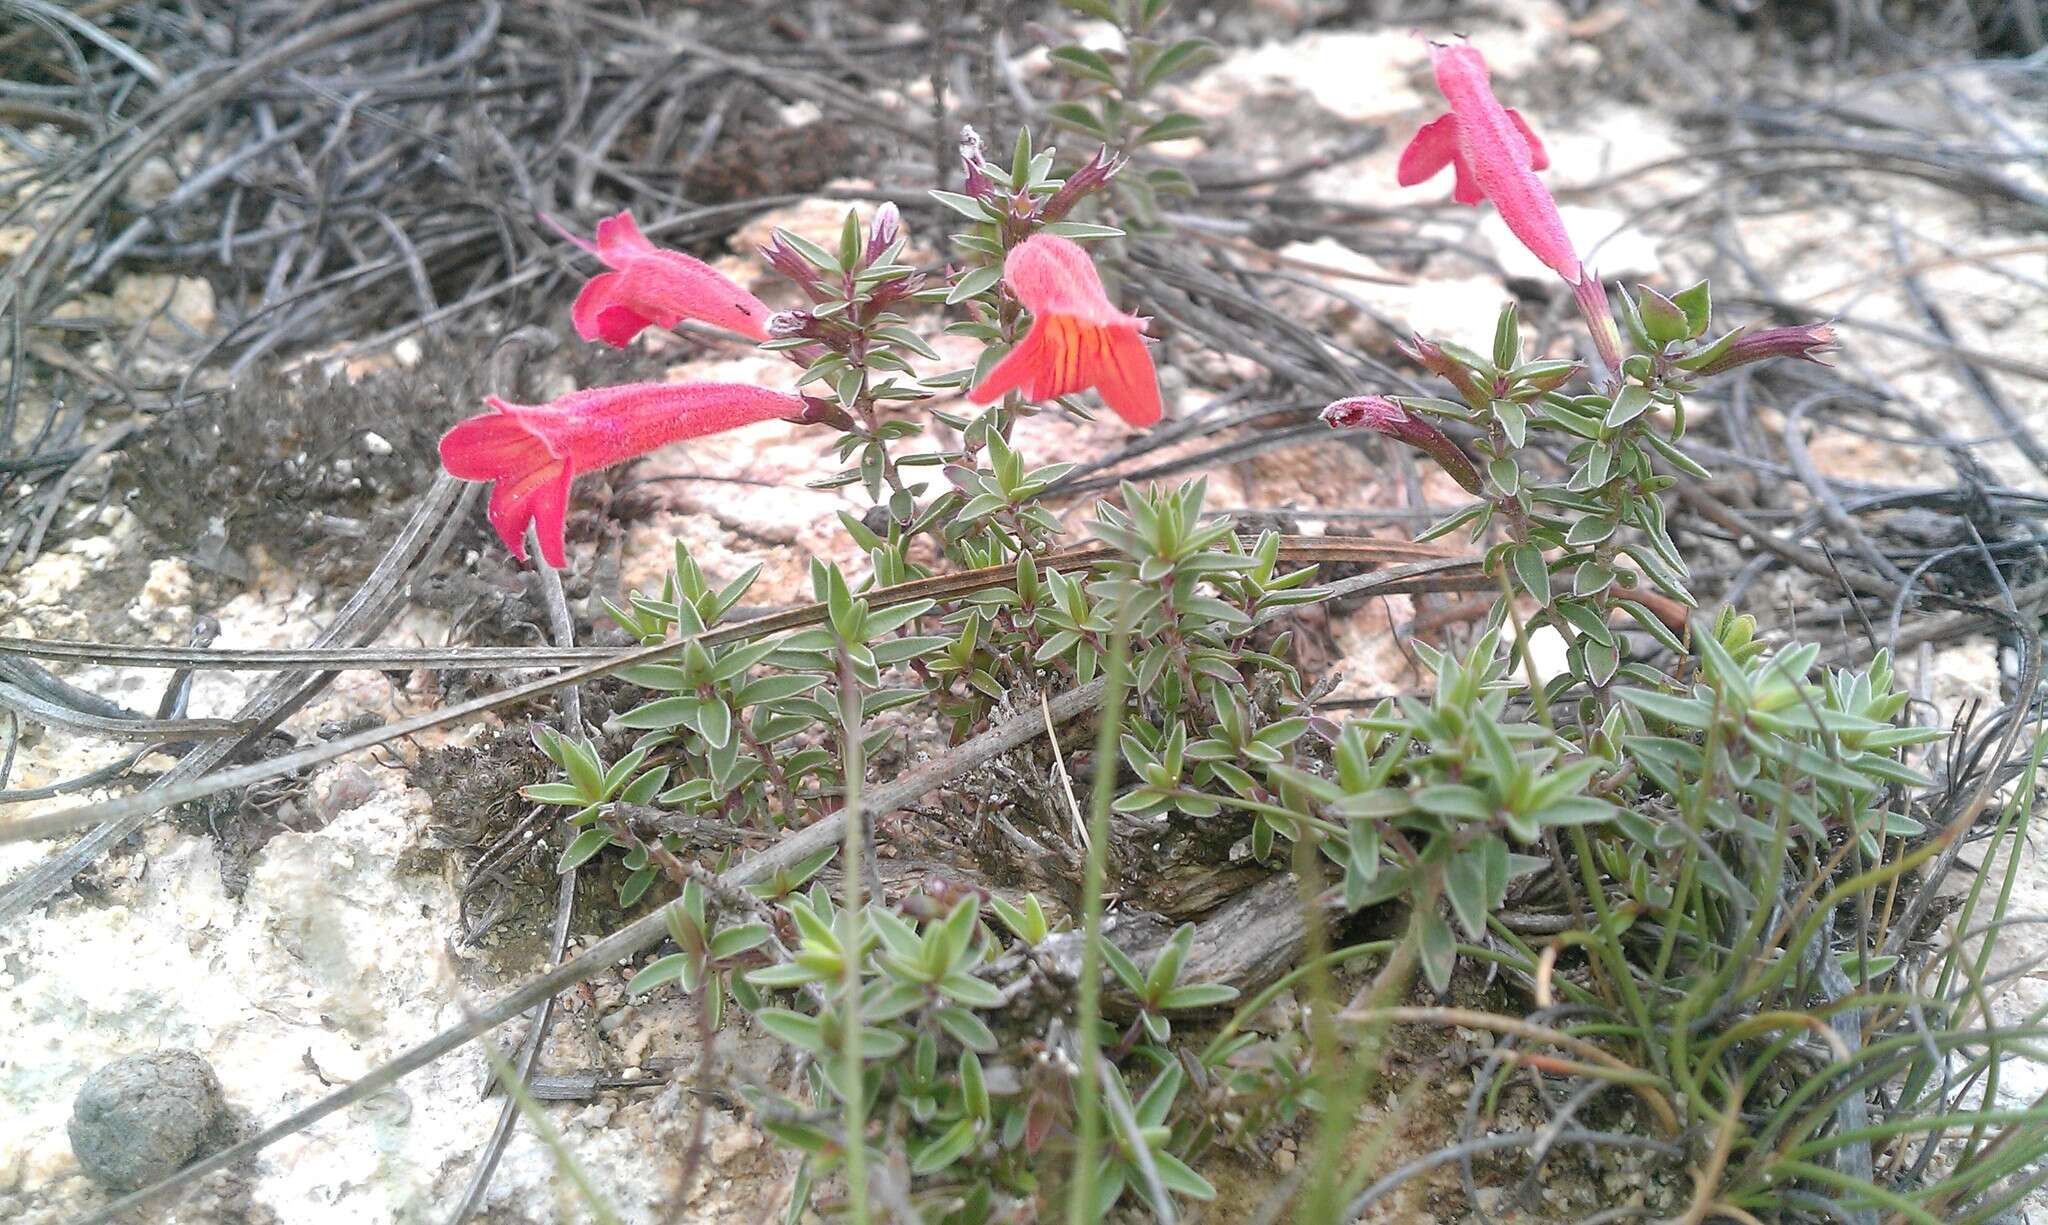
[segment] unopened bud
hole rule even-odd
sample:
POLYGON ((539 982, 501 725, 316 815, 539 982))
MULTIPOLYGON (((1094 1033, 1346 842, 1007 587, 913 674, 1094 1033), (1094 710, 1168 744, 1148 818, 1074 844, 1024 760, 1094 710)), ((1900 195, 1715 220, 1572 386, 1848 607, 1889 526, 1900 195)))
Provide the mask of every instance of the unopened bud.
POLYGON ((761 256, 773 269, 799 286, 815 301, 820 300, 825 292, 818 270, 787 241, 778 230, 768 243, 759 249, 761 256))
POLYGON ((1129 160, 1121 154, 1113 155, 1105 144, 1087 163, 1076 169, 1066 177, 1061 186, 1045 203, 1040 213, 1041 221, 1052 222, 1062 220, 1081 200, 1106 186, 1129 160))
POLYGON ((988 172, 983 142, 978 133, 970 126, 963 126, 959 138, 959 152, 965 171, 964 194, 976 199, 985 200, 991 198, 996 192, 995 184, 988 172))
POLYGON ((1409 344, 1396 344, 1402 352, 1424 368, 1451 383, 1468 405, 1478 409, 1485 406, 1491 398, 1479 382, 1476 374, 1462 362, 1451 355, 1435 342, 1415 334, 1409 344))
POLYGON ((1820 356, 1835 347, 1836 335, 1832 326, 1824 322, 1767 329, 1737 336, 1713 346, 1701 355, 1705 360, 1695 367, 1682 360, 1679 364, 1704 377, 1710 377, 1740 366, 1776 358, 1792 358, 1822 365, 1831 365, 1820 356))
POLYGON ((1427 453, 1451 477, 1471 494, 1481 494, 1482 484, 1476 468, 1458 445, 1438 428, 1390 398, 1379 396, 1361 396, 1338 400, 1327 406, 1321 415, 1326 424, 1339 429, 1362 428, 1394 438, 1427 453))
POLYGON ((887 248, 901 236, 902 230, 900 213, 895 203, 891 201, 882 204, 877 210, 869 228, 868 240, 863 259, 863 267, 873 264, 887 248))

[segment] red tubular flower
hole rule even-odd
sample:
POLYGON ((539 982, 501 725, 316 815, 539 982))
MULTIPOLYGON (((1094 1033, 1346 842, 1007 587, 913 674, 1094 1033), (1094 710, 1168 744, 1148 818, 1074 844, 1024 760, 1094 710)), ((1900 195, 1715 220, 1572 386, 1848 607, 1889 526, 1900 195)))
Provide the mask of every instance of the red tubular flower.
POLYGON ((1118 311, 1108 300, 1092 262, 1077 244, 1056 235, 1038 234, 1011 250, 1005 264, 1005 282, 1034 318, 1027 334, 968 395, 977 404, 988 403, 1019 387, 1029 399, 1043 401, 1093 387, 1126 422, 1135 427, 1151 426, 1161 418, 1162 404, 1154 366, 1141 334, 1144 318, 1118 311))
POLYGON ((1393 400, 1382 396, 1358 396, 1336 401, 1328 405, 1321 415, 1323 421, 1334 429, 1362 428, 1394 438, 1423 451, 1434 459, 1443 470, 1470 493, 1479 494, 1483 490, 1479 475, 1470 459, 1456 443, 1436 427, 1393 400))
POLYGON ((1452 165, 1455 175, 1453 198, 1460 203, 1476 205, 1483 199, 1492 201, 1515 237, 1570 285, 1578 285, 1584 273, 1550 194, 1533 172, 1547 167, 1549 160, 1542 144, 1519 113, 1503 107, 1492 92, 1485 62, 1478 51, 1467 44, 1432 45, 1431 54, 1439 87, 1452 111, 1423 126, 1403 152, 1397 171, 1397 181, 1404 186, 1419 184, 1452 165))
POLYGON ((625 384, 573 392, 545 405, 514 405, 494 396, 485 400, 494 411, 462 420, 442 437, 439 448, 445 470, 460 479, 494 481, 487 516, 507 547, 522 561, 526 559, 524 536, 528 523, 536 525, 543 557, 554 567, 564 567, 564 530, 569 486, 576 476, 611 466, 680 440, 712 434, 768 419, 802 417, 808 406, 798 397, 747 385, 714 383, 678 384, 625 384))
POLYGON ((599 221, 594 244, 564 232, 564 236, 598 257, 613 271, 594 276, 579 293, 571 313, 580 337, 622 347, 646 327, 672 328, 686 319, 705 322, 757 340, 767 339, 766 324, 771 312, 765 304, 706 263, 684 253, 656 247, 641 233, 629 211, 599 221))

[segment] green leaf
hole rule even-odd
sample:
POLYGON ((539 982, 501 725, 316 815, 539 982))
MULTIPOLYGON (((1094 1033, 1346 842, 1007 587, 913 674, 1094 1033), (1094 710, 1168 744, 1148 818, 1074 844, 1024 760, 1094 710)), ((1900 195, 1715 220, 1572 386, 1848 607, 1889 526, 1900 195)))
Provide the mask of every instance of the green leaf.
POLYGON ((1204 38, 1187 38, 1169 45, 1146 66, 1139 79, 1140 94, 1149 92, 1170 76, 1207 62, 1216 55, 1216 45, 1204 38))
POLYGON ((1079 241, 1084 241, 1122 237, 1127 232, 1113 226, 1071 221, 1059 221, 1044 226, 1042 232, 1079 241))
POLYGON ((1608 429, 1614 429, 1634 420, 1653 407, 1654 401, 1647 389, 1637 385, 1624 387, 1604 416, 1603 425, 1608 429))
POLYGON ((724 747, 729 743, 732 735, 732 714, 730 709, 722 700, 712 699, 699 704, 696 726, 707 742, 714 747, 724 747))
POLYGON ((592 749, 581 741, 563 738, 561 742, 564 767, 570 779, 587 802, 596 802, 605 798, 602 769, 592 749))
POLYGON ((1549 569, 1540 548, 1532 544, 1516 545, 1512 551, 1512 562, 1516 576, 1522 586, 1539 604, 1548 605, 1551 600, 1551 593, 1549 569))
POLYGON ((1077 102, 1060 102, 1047 107, 1047 113, 1057 124, 1081 131, 1106 142, 1114 136, 1091 109, 1077 102))
POLYGON ((1432 989, 1440 993, 1448 989, 1455 966, 1457 953, 1455 939, 1450 927, 1441 915, 1432 909, 1415 911, 1418 958, 1426 980, 1432 989))
POLYGON ((804 237, 777 227, 773 235, 798 252, 804 258, 822 271, 840 273, 845 272, 834 255, 804 237))
POLYGON ((650 866, 644 866, 634 871, 619 887, 617 896, 621 907, 631 907, 638 903, 651 886, 656 877, 655 869, 650 866))
POLYGON ((1495 417, 1500 423, 1509 446, 1518 450, 1526 445, 1527 431, 1527 414, 1522 405, 1511 400, 1491 401, 1491 407, 1495 417))
POLYGON ((1493 344, 1493 363, 1499 370, 1508 370, 1517 364, 1521 350, 1518 314, 1515 304, 1511 301, 1504 306, 1498 315, 1493 344))
POLYGON ((991 1107, 984 1074, 980 1060, 972 1050, 964 1050, 960 1056, 958 1077, 964 1106, 972 1117, 986 1122, 990 1117, 991 1107))
POLYGON ((912 1174, 929 1175, 945 1170, 968 1151, 976 1141, 977 1119, 970 1117, 963 1117, 955 1122, 950 1128, 928 1144, 913 1150, 911 1165, 912 1174))
POLYGON ((629 996, 640 995, 681 977, 689 959, 688 954, 678 953, 660 958, 643 969, 629 981, 626 991, 629 996))
POLYGON ((564 850, 558 862, 557 873, 565 873, 576 868, 594 856, 609 843, 611 837, 609 831, 600 827, 593 827, 579 833, 564 850))
POLYGON ((1142 144, 1176 140, 1202 136, 1206 130, 1206 124, 1196 116, 1182 112, 1171 112, 1141 130, 1133 143, 1142 144))
POLYGON ((1648 286, 1640 284, 1637 306, 1642 324, 1652 341, 1661 346, 1686 338, 1693 334, 1687 313, 1674 302, 1648 286))
POLYGON ((620 726, 637 730, 663 730, 683 725, 694 720, 700 701, 694 697, 677 696, 657 700, 625 712, 617 717, 620 726))
POLYGON ((801 987, 818 980, 820 976, 806 967, 790 963, 785 963, 752 970, 744 974, 744 981, 756 987, 773 990, 801 987))
POLYGON ((1036 945, 1049 935, 1049 926, 1041 904, 1035 894, 1026 894, 1022 907, 1009 902, 999 895, 992 894, 990 900, 999 920, 1026 945, 1036 945))
POLYGON ((1057 48, 1050 52, 1050 60, 1075 74, 1095 80, 1112 87, 1119 86, 1118 77, 1112 65, 1099 53, 1080 45, 1070 45, 1057 48))
POLYGON ((1206 1201, 1215 1199, 1216 1190, 1206 1179, 1168 1151, 1155 1148, 1151 1154, 1161 1182, 1168 1190, 1195 1200, 1206 1201))
POLYGON ((1144 977, 1133 960, 1112 942, 1105 939, 1102 943, 1102 956, 1113 972, 1126 988, 1134 992, 1143 992, 1144 977))
POLYGON ((1684 313, 1688 326, 1688 338, 1695 338, 1703 334, 1711 323, 1711 301, 1709 284, 1705 279, 1673 296, 1672 300, 1684 313))
POLYGON ((783 1008, 763 1008, 755 1014, 756 1021, 767 1031, 783 1041, 817 1055, 825 1055, 828 1051, 821 1019, 783 1008))
POLYGON ((741 707, 747 707, 778 702, 809 692, 823 683, 824 678, 816 675, 787 674, 758 678, 742 686, 735 694, 735 700, 741 707))
POLYGON ((562 805, 584 806, 587 802, 580 788, 564 781, 529 785, 521 789, 521 795, 538 803, 562 805))
POLYGON ((1181 968, 1192 945, 1194 924, 1184 923, 1176 929, 1163 946, 1146 976, 1143 993, 1147 999, 1156 999, 1177 980, 1181 968))
POLYGON ((933 199, 950 209, 976 222, 988 222, 993 220, 980 201, 962 194, 932 189, 929 194, 933 199))
POLYGON ((1614 819, 1617 807, 1608 802, 1587 797, 1575 797, 1558 801, 1531 814, 1533 820, 1541 826, 1575 826, 1601 823, 1614 819))
POLYGON ((721 929, 709 942, 708 953, 713 960, 721 960, 734 957, 767 943, 771 933, 765 924, 753 923, 721 929))
POLYGON ((998 264, 972 268, 961 275, 947 294, 945 301, 949 304, 956 304, 980 296, 991 288, 1002 278, 1002 268, 998 264))
POLYGON ((1426 786, 1413 793, 1414 802, 1425 811, 1438 815, 1479 822, 1490 821, 1495 815, 1485 793, 1474 787, 1463 784, 1442 783, 1426 786))
POLYGON ((1445 864, 1444 875, 1445 891, 1453 912, 1468 935, 1476 941, 1484 934, 1486 917, 1492 907, 1487 893, 1486 858, 1482 845, 1475 845, 1457 853, 1445 864))
POLYGON ((1236 988, 1225 984, 1209 983, 1176 986, 1162 995, 1157 1002, 1159 1008, 1167 1010, 1195 1009, 1213 1007, 1235 1000, 1239 994, 1236 988))
POLYGON ((933 1016, 943 1030, 969 1050, 984 1053, 994 1052, 999 1045, 991 1029, 973 1013, 964 1008, 948 1007, 936 1010, 933 1016))

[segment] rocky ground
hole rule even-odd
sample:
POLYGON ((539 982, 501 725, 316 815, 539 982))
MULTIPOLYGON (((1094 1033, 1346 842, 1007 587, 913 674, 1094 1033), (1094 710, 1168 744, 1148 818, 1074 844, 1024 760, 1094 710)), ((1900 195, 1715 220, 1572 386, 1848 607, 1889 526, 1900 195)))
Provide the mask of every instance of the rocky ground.
MULTIPOLYGON (((478 727, 331 768, 253 811, 153 824, 49 906, 0 933, 0 1220, 61 1222, 107 1199, 79 1167, 65 1129, 75 1095, 93 1069, 137 1051, 188 1047, 210 1060, 238 1124, 281 1117, 438 1030, 536 968, 544 951, 549 889, 532 881, 479 940, 462 892, 468 865, 415 769, 423 756, 480 743, 478 727), (260 840, 224 832, 221 819, 264 829, 260 840)), ((1848 86, 1819 66, 1760 61, 1756 40, 1683 4, 1597 10, 1598 22, 1542 0, 1517 0, 1463 25, 1548 142, 1569 225, 1602 272, 1672 288, 1746 267, 1770 278, 1761 295, 1822 302, 1840 314, 1847 366, 1938 419, 2000 483, 2048 491, 2038 471, 2004 443, 1945 355, 1881 329, 1925 329, 1900 268, 1942 305, 1959 344, 2032 362, 2048 340, 2048 261, 2034 229, 1916 179, 1816 172, 1745 181, 1685 152, 1718 139, 1690 113, 1689 79, 1713 70, 1779 74, 1861 110, 1910 115, 1932 92, 1981 116, 1983 142, 2048 140, 2041 114, 2012 105, 1991 73, 1898 74, 1848 86)), ((1396 192, 1392 165, 1413 126, 1436 113, 1422 46, 1403 27, 1299 29, 1320 10, 1269 3, 1228 22, 1229 53, 1184 88, 1185 105, 1216 122, 1215 140, 1189 155, 1233 158, 1255 170, 1297 162, 1378 128, 1378 148, 1314 173, 1299 189, 1377 209, 1432 202, 1448 185, 1396 192)), ((808 599, 808 558, 858 559, 833 512, 862 510, 859 497, 802 487, 833 468, 811 435, 779 423, 663 452, 613 482, 609 494, 631 517, 572 524, 571 567, 606 595, 658 582, 680 537, 714 578, 764 565, 749 601, 770 605, 808 599)), ((0 634, 184 642, 201 614, 218 619, 222 648, 308 643, 348 594, 280 551, 252 550, 245 582, 196 565, 116 500, 65 506, 56 545, 0 583, 0 634)), ((483 1054, 471 1048, 266 1153, 164 1219, 303 1223, 444 1220, 498 1112, 483 1054)), ((780 1213, 791 1169, 731 1102, 697 1100, 684 1078, 546 1107, 564 1145, 625 1220, 755 1221, 780 1213), (709 1150, 690 1187, 676 1187, 691 1115, 712 1110, 709 1150)), ((1373 223, 1268 252, 1273 269, 1321 283, 1285 291, 1298 317, 1382 356, 1411 328, 1484 349, 1496 300, 1543 283, 1491 213, 1441 209, 1418 232, 1447 245, 1426 257, 1377 237, 1373 223)), ((672 995, 629 1002, 625 966, 566 997, 542 1066, 652 1079, 699 1061, 693 1021, 672 995)), ((1327 510, 1398 503, 1398 477, 1360 450, 1323 445, 1259 454, 1209 471, 1211 505, 1298 508, 1300 530, 1321 531, 1327 510)), ((1384 692, 1414 679, 1390 629, 1419 611, 1397 598, 1351 611, 1310 635, 1350 695, 1384 692)), ((549 1148, 523 1125, 505 1154, 480 1220, 508 1223, 583 1220, 549 1148)), ((350 673, 288 727, 304 740, 360 718, 411 714, 441 700, 428 674, 350 673)), ((1905 660, 1905 672, 1942 720, 1972 700, 1998 701, 1999 663, 1990 640, 1930 644, 1905 660)), ((1830 431, 1814 453, 1827 473, 1952 481, 1941 453, 1830 431)), ((91 309, 207 327, 214 303, 203 279, 131 276, 91 309)), ((121 746, 30 729, 15 754, 8 787, 34 787, 117 758, 121 746)), ((678 377, 753 381, 773 360, 665 337, 635 359, 678 377)), ((1998 954, 2013 976, 1995 1006, 2017 1019, 2048 998, 2039 932, 2017 929, 1998 954)), ((1180 353, 1166 388, 1184 414, 1244 375, 1239 356, 1180 353)), ((1019 431, 1027 455, 1071 458, 1116 446, 1120 427, 1038 419, 1019 431)), ((771 224, 830 234, 843 207, 827 186, 822 197, 757 221, 735 236, 730 270, 752 277, 744 252, 771 224)), ((92 666, 64 673, 70 682, 137 708, 153 708, 163 675, 92 666)), ((1266 1162, 1226 1162, 1224 1220, 1292 1166, 1294 1145, 1283 1138, 1266 1162)), ((726 1033, 711 1057, 741 1080, 785 1076, 772 1045, 726 1033)), ((382 641, 435 646, 461 636, 465 608, 411 611, 382 641)), ((1448 1122, 1390 1089, 1383 1108, 1406 1121, 1391 1151, 1432 1146, 1448 1122)), ((227 716, 248 689, 247 673, 200 676, 189 713, 227 716)), ((1997 388, 2036 429, 2048 433, 2048 381, 2012 376, 1997 388)), ((1389 1220, 1461 1220, 1456 1198, 1422 1189, 1389 1220)), ((2048 910, 2048 865, 2027 858, 2015 913, 2048 910)), ((1750 600, 1793 615, 1811 592, 1792 583, 1756 587, 1750 600)), ((47 846, 0 845, 0 879, 37 862, 47 846)), ((1787 404, 1752 403, 1748 425, 1766 434, 1785 429, 1787 404)), ((2048 1074, 2013 1073, 2001 1092, 2031 1101, 2048 1074)), ((1421 1051, 1412 1067, 1456 1082, 1457 1061, 1421 1051)), ((420 403, 438 429, 472 404, 420 403)), ((351 370, 423 361, 417 346, 351 370)), ((494 565, 480 533, 463 564, 494 565)), ((9 817, 65 806, 61 799, 14 805, 9 817)), ((2006 168, 2042 188, 2041 163, 2006 168)), ((570 951, 602 921, 586 915, 570 951)))

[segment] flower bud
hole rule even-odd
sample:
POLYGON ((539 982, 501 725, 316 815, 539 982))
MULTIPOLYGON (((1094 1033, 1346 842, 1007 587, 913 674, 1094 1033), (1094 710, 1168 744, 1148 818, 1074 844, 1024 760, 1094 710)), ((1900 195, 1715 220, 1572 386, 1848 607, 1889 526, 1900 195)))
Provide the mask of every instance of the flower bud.
POLYGON ((1478 495, 1482 489, 1480 477, 1475 467, 1459 446, 1439 429, 1393 400, 1382 396, 1361 396, 1338 400, 1327 406, 1321 415, 1324 422, 1335 429, 1362 428, 1391 437, 1425 452, 1450 476, 1469 492, 1478 495))
POLYGON ((1774 328, 1736 336, 1732 340, 1717 344, 1701 355, 1707 359, 1696 367, 1689 367, 1698 375, 1710 377, 1740 366, 1775 358, 1788 357, 1823 365, 1831 365, 1819 355, 1834 348, 1837 336, 1831 324, 1813 323, 1774 328))
POLYGON ((902 234, 900 213, 895 202, 885 202, 878 208, 870 225, 867 243, 862 262, 862 268, 872 265, 902 234))
POLYGON ((1466 402, 1474 408, 1481 408, 1489 402, 1490 397, 1472 370, 1447 352, 1435 342, 1415 333, 1410 344, 1397 343, 1397 347, 1407 356, 1426 369, 1451 383, 1466 402))
POLYGON ((1060 221, 1085 197, 1103 188, 1127 164, 1128 158, 1120 154, 1112 154, 1106 144, 1086 163, 1076 169, 1066 177, 1061 186, 1045 203, 1040 212, 1040 219, 1045 222, 1060 221))
POLYGON ((965 169, 964 195, 983 201, 992 198, 996 192, 995 182, 988 172, 983 143, 978 133, 970 126, 963 126, 959 138, 959 153, 965 169))
POLYGON ((819 270, 777 232, 766 245, 759 249, 761 256, 776 271, 803 289, 814 301, 822 300, 826 292, 821 285, 819 270))

